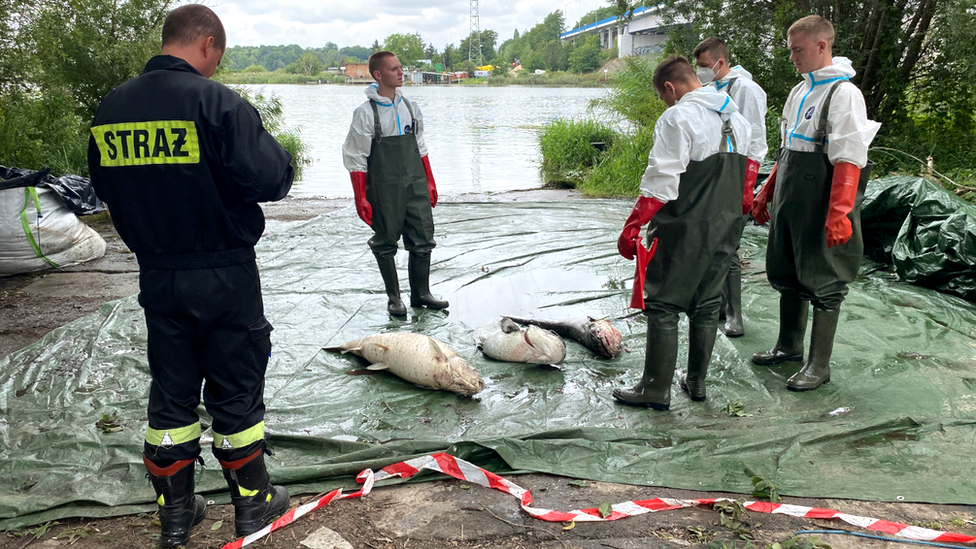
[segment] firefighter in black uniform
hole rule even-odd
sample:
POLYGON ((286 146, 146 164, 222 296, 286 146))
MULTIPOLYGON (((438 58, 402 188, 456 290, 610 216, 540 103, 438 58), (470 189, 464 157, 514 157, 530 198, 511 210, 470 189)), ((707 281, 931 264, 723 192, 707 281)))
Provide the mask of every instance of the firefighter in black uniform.
POLYGON ((238 536, 258 531, 286 510, 290 499, 285 488, 271 484, 264 460, 264 377, 271 350, 271 324, 265 319, 254 248, 265 227, 260 202, 280 200, 287 195, 294 177, 290 156, 263 127, 258 112, 235 92, 209 79, 221 60, 227 39, 217 14, 202 5, 186 5, 171 11, 163 25, 161 54, 148 61, 144 73, 106 95, 92 122, 88 156, 91 178, 97 194, 108 204, 119 235, 137 257, 140 268, 140 304, 145 310, 151 383, 143 458, 159 503, 163 547, 185 544, 191 528, 205 516, 206 501, 194 492, 194 461, 199 459, 201 427, 196 411, 203 386, 204 403, 213 420, 213 453, 220 462, 232 494, 238 536))

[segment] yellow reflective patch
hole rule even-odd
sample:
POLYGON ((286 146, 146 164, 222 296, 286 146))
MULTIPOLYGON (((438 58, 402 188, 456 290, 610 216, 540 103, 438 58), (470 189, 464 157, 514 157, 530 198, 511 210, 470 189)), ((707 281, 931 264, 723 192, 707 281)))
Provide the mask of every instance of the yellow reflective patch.
POLYGON ((201 427, 199 422, 188 426, 177 428, 161 430, 156 430, 151 428, 147 428, 145 436, 145 441, 152 446, 161 446, 165 448, 169 448, 179 444, 187 443, 200 438, 201 434, 201 427))
POLYGON ((157 501, 158 505, 163 506, 165 505, 164 500, 164 496, 162 495, 160 495, 157 501))
POLYGON ((100 166, 105 167, 114 167, 165 164, 195 164, 200 162, 200 149, 196 127, 193 121, 174 120, 109 124, 92 127, 91 132, 100 151, 100 166))
POLYGON ((238 486, 240 496, 245 497, 252 497, 258 494, 259 490, 249 490, 244 488, 240 486, 238 486))
POLYGON ((271 492, 267 495, 266 502, 270 502, 272 498, 271 492))
POLYGON ((242 448, 248 445, 263 439, 265 431, 265 425, 263 421, 243 431, 234 434, 224 435, 218 433, 214 433, 213 438, 213 447, 223 449, 242 448))

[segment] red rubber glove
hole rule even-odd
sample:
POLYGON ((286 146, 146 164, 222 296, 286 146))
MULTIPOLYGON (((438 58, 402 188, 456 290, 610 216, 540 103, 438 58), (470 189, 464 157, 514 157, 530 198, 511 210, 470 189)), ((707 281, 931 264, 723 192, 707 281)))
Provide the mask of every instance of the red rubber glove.
POLYGON ((744 191, 742 205, 742 214, 747 215, 751 212, 753 205, 754 189, 760 164, 750 159, 747 162, 744 186, 744 191))
POLYGON ((826 240, 828 248, 848 242, 852 235, 852 227, 847 215, 853 210, 860 176, 860 169, 851 163, 839 163, 834 165, 829 206, 826 223, 826 240))
POLYGON ((422 162, 425 171, 431 206, 433 208, 435 207, 438 199, 438 196, 434 178, 432 172, 429 161, 428 156, 422 156, 422 162))
POLYGON ((649 222, 658 211, 666 204, 655 198, 640 196, 637 200, 633 209, 630 215, 626 221, 623 229, 618 239, 617 247, 620 255, 629 260, 633 260, 636 254, 637 238, 640 234, 640 228, 649 222))
POLYGON ((769 221, 770 217, 767 207, 769 202, 772 198, 775 186, 778 164, 775 164, 772 171, 759 191, 756 195, 751 210, 752 215, 756 222, 761 225, 769 221))
POLYGON ((366 198, 366 172, 350 172, 351 179, 354 192, 354 201, 358 215, 367 225, 371 226, 372 213, 372 209, 370 204, 366 198))

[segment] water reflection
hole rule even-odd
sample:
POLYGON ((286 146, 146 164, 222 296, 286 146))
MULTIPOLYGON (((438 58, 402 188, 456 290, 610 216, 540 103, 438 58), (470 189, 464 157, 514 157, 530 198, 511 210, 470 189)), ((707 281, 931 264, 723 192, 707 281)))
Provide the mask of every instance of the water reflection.
MULTIPOLYGON (((571 118, 584 114, 590 100, 603 94, 603 88, 565 88, 456 86, 448 87, 406 87, 406 94, 423 109, 427 143, 433 172, 441 195, 535 188, 542 184, 538 171, 538 132, 547 121, 560 117, 571 118)), ((291 191, 294 196, 352 196, 348 174, 343 166, 340 151, 355 108, 365 100, 362 86, 318 85, 265 85, 248 87, 263 90, 281 97, 286 123, 300 127, 303 137, 310 146, 314 163, 291 191)))

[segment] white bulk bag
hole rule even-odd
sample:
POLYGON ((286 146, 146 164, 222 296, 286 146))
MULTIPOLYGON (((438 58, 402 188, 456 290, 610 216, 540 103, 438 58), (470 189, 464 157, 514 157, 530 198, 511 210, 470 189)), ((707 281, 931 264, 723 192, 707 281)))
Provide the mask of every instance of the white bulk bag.
POLYGON ((103 257, 107 245, 99 234, 84 223, 73 213, 62 205, 54 191, 41 187, 23 187, 0 190, 0 276, 36 271, 54 267, 66 267, 103 257))

